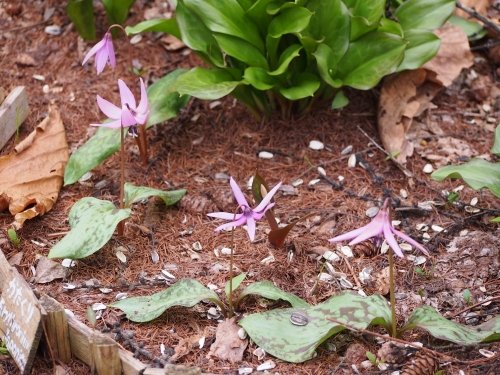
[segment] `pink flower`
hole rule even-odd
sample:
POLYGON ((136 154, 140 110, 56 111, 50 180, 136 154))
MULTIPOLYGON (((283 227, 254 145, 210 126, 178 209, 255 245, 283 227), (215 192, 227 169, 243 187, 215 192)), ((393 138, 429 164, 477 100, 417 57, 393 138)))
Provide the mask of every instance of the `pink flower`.
POLYGON ((255 240, 256 225, 256 221, 260 220, 265 215, 266 211, 273 207, 276 203, 271 203, 272 198, 281 185, 281 182, 276 185, 262 200, 253 210, 248 203, 241 190, 233 178, 231 176, 230 183, 234 197, 241 208, 243 212, 235 214, 233 213, 221 212, 209 213, 208 216, 225 220, 230 220, 230 222, 219 226, 215 230, 217 232, 227 228, 235 227, 247 224, 247 231, 251 241, 255 240))
POLYGON ((350 240, 349 245, 355 245, 368 239, 375 238, 380 244, 385 237, 388 244, 396 254, 401 257, 404 257, 403 253, 396 240, 394 235, 407 242, 420 250, 425 254, 428 255, 427 250, 420 244, 405 234, 395 229, 392 225, 389 215, 389 211, 388 207, 389 199, 386 199, 383 206, 370 223, 362 227, 335 237, 329 240, 332 243, 350 240))
POLYGON ((112 37, 110 32, 106 32, 103 39, 100 41, 93 47, 90 50, 85 56, 82 65, 84 65, 91 57, 95 55, 95 63, 97 74, 100 74, 103 70, 108 60, 111 67, 114 68, 116 63, 114 50, 112 41, 112 37))
POLYGON ((93 126, 101 126, 110 128, 131 127, 138 125, 142 125, 146 123, 149 112, 149 106, 146 89, 144 82, 141 77, 140 81, 141 93, 140 105, 136 105, 136 101, 131 91, 121 79, 118 80, 119 89, 121 101, 121 109, 110 102, 97 95, 97 103, 102 112, 113 121, 99 124, 90 124, 93 126))

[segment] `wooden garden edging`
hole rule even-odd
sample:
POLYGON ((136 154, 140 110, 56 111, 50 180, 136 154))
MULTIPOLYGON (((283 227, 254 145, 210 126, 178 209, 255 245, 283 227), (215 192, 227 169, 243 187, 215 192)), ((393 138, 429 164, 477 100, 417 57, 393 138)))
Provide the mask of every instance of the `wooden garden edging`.
POLYGON ((62 305, 54 299, 46 295, 37 297, 28 284, 15 268, 10 265, 0 248, 0 338, 5 342, 11 354, 23 375, 29 373, 40 342, 53 359, 66 363, 73 357, 78 359, 88 365, 97 375, 201 375, 201 369, 180 365, 168 364, 163 368, 152 368, 135 358, 132 353, 122 348, 116 341, 98 331, 87 326, 75 318, 71 312, 66 311, 62 305), (43 332, 43 339, 40 341, 43 332))

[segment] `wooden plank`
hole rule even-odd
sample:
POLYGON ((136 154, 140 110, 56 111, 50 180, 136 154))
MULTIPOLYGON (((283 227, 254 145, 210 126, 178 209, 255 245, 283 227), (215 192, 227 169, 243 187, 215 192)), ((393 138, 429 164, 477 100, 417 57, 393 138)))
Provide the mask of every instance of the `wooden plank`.
POLYGON ((30 372, 42 333, 42 309, 29 285, 25 281, 23 277, 12 267, 8 263, 2 251, 0 251, 0 270, 2 278, 2 285, 0 297, 0 338, 4 341, 9 352, 23 375, 30 372))
POLYGON ((65 310, 63 306, 54 299, 46 295, 42 295, 40 302, 47 313, 44 323, 46 328, 45 333, 46 342, 50 346, 51 351, 55 358, 65 363, 69 362, 71 358, 71 352, 69 336, 69 329, 65 310))
POLYGON ((27 117, 29 112, 29 107, 27 93, 24 86, 19 86, 14 88, 0 106, 0 150, 1 150, 27 117))
POLYGON ((164 368, 147 368, 143 373, 143 375, 201 375, 201 369, 193 367, 189 367, 182 365, 167 364, 164 368))
POLYGON ((136 375, 141 374, 148 367, 140 361, 134 357, 132 353, 128 351, 123 349, 119 349, 119 353, 122 363, 122 371, 124 375, 136 375))

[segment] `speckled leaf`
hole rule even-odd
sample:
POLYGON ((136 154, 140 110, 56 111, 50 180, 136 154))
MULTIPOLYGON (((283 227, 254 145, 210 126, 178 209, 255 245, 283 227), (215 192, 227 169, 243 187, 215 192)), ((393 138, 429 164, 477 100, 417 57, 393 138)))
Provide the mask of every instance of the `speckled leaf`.
POLYGON ((147 198, 154 196, 161 198, 167 206, 172 205, 176 203, 185 195, 186 191, 185 189, 174 190, 170 191, 166 191, 142 186, 136 186, 129 183, 125 183, 125 207, 130 207, 134 203, 147 198))
POLYGON ((283 300, 289 302, 294 308, 307 307, 311 306, 307 302, 298 297, 293 294, 286 292, 282 290, 276 286, 270 281, 262 281, 260 282, 253 283, 248 286, 241 292, 239 296, 238 303, 245 297, 249 295, 258 295, 268 299, 275 300, 283 300))
POLYGON ((404 331, 416 328, 420 328, 427 331, 436 338, 453 342, 462 345, 474 345, 483 342, 491 342, 500 340, 500 316, 496 316, 483 324, 476 326, 470 326, 462 325, 452 321, 448 320, 439 314, 436 310, 429 306, 422 306, 415 309, 408 321, 402 330, 404 331))
MULTIPOLYGON (((240 286, 241 282, 245 279, 246 275, 245 273, 241 273, 241 274, 236 276, 232 278, 232 292, 234 293, 235 290, 240 286)), ((229 298, 230 290, 230 280, 228 280, 225 286, 225 293, 227 298, 229 298)))
POLYGON ((138 322, 148 322, 160 316, 169 308, 173 306, 178 306, 191 307, 203 300, 208 300, 218 304, 221 303, 216 293, 207 288, 197 281, 192 279, 183 279, 174 284, 167 289, 149 296, 135 297, 124 299, 113 303, 109 306, 122 310, 131 321, 138 322))
POLYGON ((494 144, 491 150, 492 153, 498 155, 496 156, 500 156, 500 126, 499 124, 496 128, 495 135, 494 144))
POLYGON ((112 236, 115 229, 119 222, 130 216, 130 209, 117 209, 112 202, 101 200, 91 197, 86 197, 74 204, 69 215, 69 222, 71 229, 69 233, 50 250, 48 258, 63 258, 78 259, 86 257, 94 253, 103 247, 109 240, 112 236))
POLYGON ((325 302, 315 306, 296 308, 280 309, 249 315, 242 320, 240 324, 256 344, 262 348, 268 353, 284 361, 298 363, 312 358, 317 347, 329 337, 342 331, 345 327, 330 320, 347 324, 357 329, 365 329, 370 325, 379 325, 390 326, 391 314, 387 301, 381 296, 375 295, 364 297, 354 294, 345 293, 331 298, 325 302), (304 325, 296 325, 291 322, 292 314, 302 316, 308 322, 304 325))

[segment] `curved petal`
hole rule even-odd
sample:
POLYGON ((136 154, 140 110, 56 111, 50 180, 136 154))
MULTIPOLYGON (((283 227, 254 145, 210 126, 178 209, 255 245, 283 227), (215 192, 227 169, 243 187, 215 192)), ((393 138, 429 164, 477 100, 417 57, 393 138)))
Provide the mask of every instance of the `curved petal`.
POLYGON ((252 211, 252 217, 256 220, 260 220, 264 216, 267 211, 273 207, 274 207, 275 203, 274 202, 269 204, 268 204, 262 212, 256 212, 252 211))
POLYGON ((403 253, 396 240, 391 230, 392 229, 389 224, 385 224, 383 228, 383 233, 386 240, 391 249, 395 252, 396 256, 397 255, 402 258, 404 257, 403 253))
POLYGON ((140 114, 145 114, 149 112, 149 104, 147 95, 147 91, 143 80, 144 79, 140 78, 140 86, 141 96, 139 104, 137 108, 137 112, 140 114))
POLYGON ((137 122, 135 118, 129 109, 124 106, 121 111, 121 122, 123 127, 129 127, 137 124, 137 122))
POLYGON ((255 238, 256 228, 256 223, 254 219, 250 217, 251 218, 247 218, 247 223, 246 221, 247 227, 247 232, 249 236, 250 241, 253 242, 255 238))
POLYGON ((328 241, 333 243, 338 242, 347 241, 345 240, 350 240, 358 236, 365 231, 365 229, 371 224, 369 224, 362 227, 348 232, 337 236, 328 240, 328 241))
POLYGON ((235 221, 223 224, 216 228, 215 231, 219 232, 220 231, 228 228, 240 226, 246 223, 246 216, 245 218, 244 216, 239 219, 235 221))
POLYGON ((101 50, 97 52, 95 60, 95 62, 97 74, 99 74, 103 71, 106 64, 108 60, 108 54, 107 50, 103 49, 101 49, 101 50))
POLYGON ((91 126, 95 126, 111 128, 120 128, 121 126, 121 119, 118 119, 116 120, 104 123, 96 124, 90 124, 91 126))
POLYGON ((115 54, 112 39, 111 33, 105 33, 110 35, 107 37, 106 45, 109 61, 110 64, 112 68, 115 68, 116 62, 115 54))
POLYGON ((220 212, 216 212, 212 213, 208 213, 207 216, 220 219, 227 220, 236 220, 240 219, 243 214, 241 213, 235 215, 234 213, 220 212))
POLYGON ((128 87, 124 82, 123 80, 119 79, 118 82, 121 101, 122 106, 126 103, 132 110, 136 110, 136 102, 134 97, 131 91, 128 87))
POLYGON ((84 58, 82 64, 83 65, 94 55, 102 48, 103 48, 106 42, 105 38, 104 38, 91 48, 87 53, 84 58))
POLYGON ((272 198, 277 191, 280 187, 282 183, 280 182, 269 192, 266 195, 254 210, 254 211, 259 212, 263 210, 270 202, 272 198))
POLYGON ((355 245, 368 239, 374 237, 381 236, 383 233, 383 225, 375 221, 372 221, 371 223, 364 227, 366 229, 356 237, 349 242, 349 245, 355 245))
POLYGON ((240 188, 236 182, 231 176, 230 178, 230 185, 234 196, 237 202, 240 206, 249 207, 248 203, 240 188))
POLYGON ((101 111, 108 117, 112 119, 120 119, 121 117, 121 109, 110 102, 97 95, 97 103, 101 111))
POLYGON ((422 251, 425 255, 429 255, 429 253, 425 247, 407 235, 395 229, 392 230, 393 233, 404 241, 408 243, 422 251))

